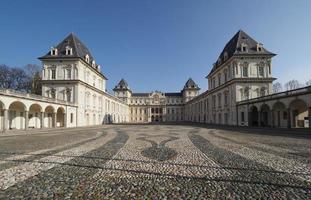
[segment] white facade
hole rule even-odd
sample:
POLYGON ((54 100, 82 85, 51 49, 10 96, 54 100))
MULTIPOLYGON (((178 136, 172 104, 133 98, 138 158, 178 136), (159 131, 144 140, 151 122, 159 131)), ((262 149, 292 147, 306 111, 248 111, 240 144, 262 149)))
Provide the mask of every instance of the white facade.
POLYGON ((191 78, 186 82, 184 88, 180 92, 172 93, 165 93, 157 91, 149 93, 133 93, 124 79, 122 79, 114 89, 114 95, 121 99, 128 104, 130 109, 130 113, 129 122, 136 123, 161 122, 170 122, 185 121, 184 114, 184 107, 185 103, 196 97, 199 93, 199 88, 191 78))
POLYGON ((272 95, 272 83, 275 79, 272 75, 272 69, 271 60, 274 54, 264 49, 262 44, 258 43, 242 31, 239 31, 226 45, 207 77, 208 81, 208 90, 199 95, 199 86, 191 79, 187 81, 184 87, 180 92, 172 93, 165 93, 157 91, 148 93, 133 93, 123 78, 114 89, 114 96, 106 92, 106 83, 107 79, 101 72, 100 66, 96 64, 95 60, 86 47, 77 37, 71 34, 58 45, 52 48, 46 55, 39 58, 42 62, 43 67, 42 74, 42 96, 27 94, 9 90, 0 90, 0 130, 39 128, 66 127, 97 125, 108 123, 123 123, 128 122, 135 123, 188 121, 213 124, 248 126, 264 126, 285 128, 311 127, 311 89, 308 87, 272 95))

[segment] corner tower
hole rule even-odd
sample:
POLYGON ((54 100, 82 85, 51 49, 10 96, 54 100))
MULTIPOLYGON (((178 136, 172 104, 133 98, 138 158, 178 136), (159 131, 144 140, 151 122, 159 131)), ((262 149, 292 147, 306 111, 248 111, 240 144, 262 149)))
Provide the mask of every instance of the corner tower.
POLYGON ((187 82, 186 82, 182 91, 184 100, 185 103, 189 101, 195 97, 198 96, 200 88, 198 86, 192 79, 193 78, 189 78, 187 82))
MULTIPOLYGON (((106 92, 106 82, 107 78, 101 73, 100 67, 97 63, 89 50, 76 35, 70 33, 65 39, 56 46, 51 48, 47 54, 39 58, 42 62, 43 66, 42 77, 42 96, 53 98, 60 100, 69 102, 77 106, 77 124, 82 125, 90 125, 101 124, 105 121, 107 114, 105 111, 105 106, 104 102, 108 102, 107 99, 111 99, 106 92)), ((71 118, 70 120, 75 120, 71 118)))
POLYGON ((79 84, 83 83, 102 91, 106 91, 106 82, 107 78, 101 73, 100 66, 96 62, 90 51, 88 49, 74 33, 70 33, 65 39, 56 46, 51 48, 47 54, 39 58, 43 62, 42 81, 42 96, 54 98, 61 100, 77 103, 79 102, 77 90, 79 84))
POLYGON ((211 109, 208 114, 210 124, 211 123, 236 125, 239 119, 244 122, 247 117, 247 113, 243 113, 237 116, 236 102, 267 95, 272 94, 272 82, 276 79, 272 77, 272 69, 271 60, 276 54, 273 53, 264 48, 262 43, 258 42, 240 29, 229 41, 225 46, 223 50, 220 54, 217 60, 213 65, 212 69, 208 75, 207 75, 210 100, 211 109))
POLYGON ((119 82, 115 87, 113 90, 114 92, 114 96, 115 96, 123 100, 123 101, 128 103, 128 99, 131 97, 132 93, 132 92, 126 81, 122 78, 119 82))

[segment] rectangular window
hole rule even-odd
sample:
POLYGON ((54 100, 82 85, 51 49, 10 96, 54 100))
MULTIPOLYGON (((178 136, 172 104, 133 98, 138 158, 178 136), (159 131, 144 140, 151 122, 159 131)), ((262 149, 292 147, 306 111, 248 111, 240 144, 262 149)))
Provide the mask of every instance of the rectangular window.
POLYGON ((70 123, 73 123, 73 113, 71 113, 70 116, 70 123))
POLYGON ((263 78, 264 74, 264 68, 263 67, 259 67, 259 76, 262 76, 263 78))
POLYGON ((243 67, 243 77, 248 77, 248 67, 243 67))
POLYGON ((218 78, 218 85, 221 85, 221 75, 219 73, 218 78))
POLYGON ((67 100, 69 103, 71 100, 71 92, 69 91, 66 92, 67 100))
POLYGON ((241 112, 241 121, 244 122, 245 120, 244 112, 241 112))
POLYGON ((229 94, 225 93, 225 105, 229 104, 228 103, 228 95, 229 94))
POLYGON ((71 79, 71 69, 67 69, 67 79, 71 79))
POLYGON ((52 69, 51 72, 51 79, 56 79, 56 69, 52 69))

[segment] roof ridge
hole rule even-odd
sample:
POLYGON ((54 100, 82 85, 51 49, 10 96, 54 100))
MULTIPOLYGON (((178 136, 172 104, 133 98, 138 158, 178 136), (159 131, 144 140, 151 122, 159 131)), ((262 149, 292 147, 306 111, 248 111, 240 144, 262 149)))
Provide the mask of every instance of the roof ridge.
MULTIPOLYGON (((69 35, 69 38, 71 35, 73 42, 74 45, 75 47, 76 52, 78 48, 77 45, 76 39, 74 34, 73 33, 72 31, 69 35)), ((78 52, 77 51, 77 53, 78 53, 78 52)))

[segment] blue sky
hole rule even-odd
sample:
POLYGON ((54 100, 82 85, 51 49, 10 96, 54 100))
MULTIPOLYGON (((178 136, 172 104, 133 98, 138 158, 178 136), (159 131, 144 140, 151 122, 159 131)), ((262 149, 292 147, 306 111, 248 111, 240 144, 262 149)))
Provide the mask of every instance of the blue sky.
POLYGON ((109 91, 122 77, 126 79, 133 90, 137 92, 146 92, 154 90, 159 90, 167 92, 179 91, 189 77, 193 78, 204 91, 207 87, 207 82, 205 78, 225 44, 241 28, 259 42, 263 43, 264 47, 278 55, 273 60, 273 74, 279 81, 283 83, 291 79, 297 79, 303 83, 311 78, 311 0, 305 0, 294 1, 288 0, 214 0, 112 0, 84 1, 80 0, 52 1, 32 0, 28 1, 2 0, 0 4, 0 23, 1 27, 0 36, 0 63, 12 66, 23 66, 29 63, 40 64, 38 57, 46 53, 52 46, 57 44, 72 31, 88 46, 96 60, 102 67, 103 72, 108 78, 108 87, 109 91))

